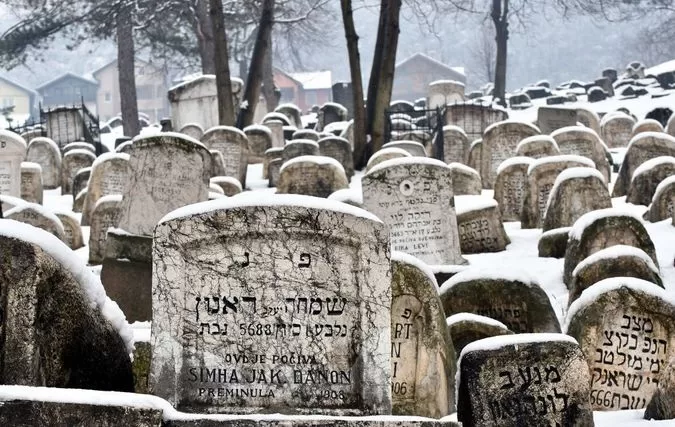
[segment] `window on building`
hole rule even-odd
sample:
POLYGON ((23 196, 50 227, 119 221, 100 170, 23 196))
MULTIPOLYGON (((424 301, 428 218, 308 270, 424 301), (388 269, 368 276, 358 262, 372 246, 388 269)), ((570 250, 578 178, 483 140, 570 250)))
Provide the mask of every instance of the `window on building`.
POLYGON ((109 103, 112 101, 112 97, 110 92, 105 92, 104 95, 104 102, 109 103))

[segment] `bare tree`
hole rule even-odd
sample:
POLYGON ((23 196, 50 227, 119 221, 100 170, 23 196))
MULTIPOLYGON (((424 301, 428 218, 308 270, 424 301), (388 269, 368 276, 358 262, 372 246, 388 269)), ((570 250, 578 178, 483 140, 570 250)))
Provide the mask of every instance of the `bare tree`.
POLYGON ((474 62, 475 62, 475 69, 480 79, 485 82, 494 82, 494 78, 496 53, 496 49, 495 38, 493 29, 486 25, 482 25, 479 29, 480 33, 476 39, 475 43, 471 50, 474 62))
POLYGON ((227 41, 227 37, 224 26, 224 20, 223 5, 221 0, 210 0, 210 8, 209 13, 213 28, 215 53, 215 64, 217 93, 219 125, 233 126, 235 123, 235 114, 229 64, 229 59, 227 41))

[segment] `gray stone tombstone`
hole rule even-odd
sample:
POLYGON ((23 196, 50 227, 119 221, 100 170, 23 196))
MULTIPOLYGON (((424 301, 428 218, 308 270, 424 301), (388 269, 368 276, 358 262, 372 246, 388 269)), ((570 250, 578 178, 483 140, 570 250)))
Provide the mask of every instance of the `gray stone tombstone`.
POLYGON ((484 187, 489 189, 493 188, 496 176, 497 169, 502 162, 507 159, 516 155, 516 149, 519 142, 528 137, 540 134, 539 129, 535 126, 524 122, 512 121, 503 121, 489 126, 485 131, 483 138, 481 156, 481 165, 480 172, 484 187))
POLYGON ((452 170, 453 180, 453 192, 455 196, 464 195, 480 195, 482 191, 482 184, 479 173, 475 170, 461 163, 454 162, 449 164, 449 166, 452 170))
POLYGON ((323 131, 329 124, 336 122, 346 121, 348 114, 347 109, 343 106, 339 104, 332 102, 325 102, 320 108, 318 114, 318 120, 316 125, 315 130, 319 132, 323 131))
POLYGON ((274 112, 283 114, 288 120, 288 124, 297 128, 301 129, 303 127, 301 119, 302 111, 297 105, 289 103, 285 103, 280 105, 275 108, 274 112))
POLYGON ((276 186, 278 194, 296 194, 327 198, 329 195, 338 190, 348 188, 349 181, 341 164, 333 158, 322 156, 300 156, 292 159, 281 165, 279 179, 276 186))
POLYGON ((74 141, 80 141, 84 139, 84 121, 82 113, 78 107, 70 106, 51 108, 46 111, 46 136, 60 145, 74 141))
POLYGON ((216 200, 190 211, 176 212, 164 218, 155 231, 153 249, 153 312, 150 390, 185 412, 252 413, 269 412, 299 414, 374 415, 391 413, 390 371, 390 313, 391 297, 388 234, 382 223, 370 213, 341 203, 324 200, 320 206, 310 197, 275 195, 269 200, 241 195, 233 198, 216 200))
POLYGON ((72 150, 79 150, 81 149, 86 150, 94 154, 96 153, 96 149, 93 144, 86 142, 72 142, 65 145, 61 150, 64 159, 67 153, 72 150))
POLYGON ((504 229, 498 204, 494 199, 480 196, 455 196, 460 245, 463 254, 472 254, 504 251, 510 242, 509 238, 504 229))
POLYGON ((315 131, 310 129, 299 129, 293 133, 292 138, 293 140, 302 139, 307 139, 311 140, 316 141, 318 142, 321 138, 318 132, 315 131))
POLYGON ((561 153, 557 143, 550 135, 537 135, 523 139, 516 147, 516 156, 528 157, 536 159, 551 156, 560 155, 561 153))
POLYGON ((522 212, 525 195, 528 179, 528 169, 534 160, 528 157, 514 157, 503 162, 498 169, 494 187, 494 197, 498 204, 503 221, 520 221, 522 212))
POLYGON ((2 213, 5 219, 10 219, 28 224, 46 231, 50 233, 65 242, 65 233, 63 225, 57 216, 39 204, 31 203, 26 202, 18 205, 2 213))
POLYGON ((453 125, 443 126, 444 161, 447 163, 456 162, 468 165, 470 145, 470 142, 467 135, 462 128, 453 125))
POLYGON ((115 148, 115 152, 120 153, 125 153, 129 154, 131 152, 133 141, 126 141, 119 145, 115 148))
POLYGON ((269 162, 274 159, 282 157, 283 148, 277 147, 273 147, 265 151, 263 159, 262 172, 262 179, 269 179, 268 172, 269 162))
POLYGON ((72 212, 61 211, 53 213, 61 222, 64 228, 65 242, 72 250, 76 250, 84 246, 84 245, 81 227, 78 219, 72 212))
POLYGON ((553 107, 542 107, 544 106, 538 108, 537 124, 542 134, 549 134, 558 129, 576 125, 578 121, 576 109, 553 107))
POLYGON ((610 183, 610 170, 609 163, 607 159, 607 148, 596 133, 590 129, 578 126, 559 129, 551 134, 557 143, 561 154, 564 155, 576 155, 585 157, 590 159, 594 162, 595 166, 603 175, 606 183, 610 183))
POLYGON ((118 194, 104 196, 98 199, 91 214, 91 221, 88 246, 89 250, 89 264, 99 264, 103 262, 105 254, 107 234, 109 228, 115 228, 119 225, 121 210, 122 196, 118 194))
POLYGON ((258 163, 262 163, 265 155, 265 151, 273 147, 273 140, 272 133, 268 127, 263 125, 252 125, 243 129, 247 137, 249 145, 248 163, 251 164, 258 163))
POLYGON ((601 132, 602 138, 609 148, 618 148, 627 146, 632 136, 632 130, 636 122, 631 116, 621 112, 612 112, 614 113, 609 113, 601 120, 601 132))
POLYGON ((599 136, 601 133, 601 120, 597 113, 593 110, 587 107, 577 107, 576 109, 578 122, 584 126, 595 131, 599 136))
POLYGON ((123 195, 129 178, 129 163, 130 155, 122 153, 105 153, 97 158, 97 160, 93 163, 89 179, 87 183, 87 193, 82 211, 82 218, 81 222, 83 226, 89 225, 91 213, 99 198, 108 195, 123 195))
POLYGON ((188 123, 180 128, 179 132, 197 140, 201 140, 204 133, 202 126, 197 123, 188 123))
POLYGON ((62 162, 60 182, 61 182, 61 194, 72 194, 73 180, 80 169, 88 167, 92 165, 96 158, 95 154, 86 149, 72 149, 64 154, 62 162))
POLYGON ((649 209, 645 214, 646 219, 652 222, 657 222, 669 218, 675 214, 675 176, 670 176, 659 183, 654 193, 649 209))
POLYGON ((42 171, 41 167, 39 164, 31 162, 21 162, 21 198, 26 201, 31 203, 42 204, 43 200, 43 194, 42 171))
POLYGON ((446 113, 445 121, 446 125, 454 125, 458 126, 464 130, 469 140, 474 141, 482 137, 484 132, 490 125, 507 119, 508 115, 507 111, 501 108, 493 106, 485 106, 477 104, 461 103, 446 106, 446 113))
POLYGON ((285 141, 283 129, 283 122, 275 119, 262 123, 269 128, 272 134, 272 147, 277 148, 281 148, 285 145, 285 141))
POLYGON ((283 149, 281 156, 285 162, 296 157, 309 155, 311 156, 315 156, 319 155, 319 146, 317 142, 310 140, 292 140, 287 142, 283 149))
POLYGON ((216 126, 207 130, 202 137, 201 141, 208 150, 217 150, 222 153, 225 165, 225 175, 236 177, 245 188, 246 185, 246 179, 248 163, 249 147, 249 142, 245 133, 236 128, 228 126, 216 126))
POLYGON ((542 233, 539 239, 537 247, 538 251, 538 256, 544 258, 557 258, 559 259, 564 258, 567 246, 567 243, 571 227, 561 227, 549 230, 542 233))
POLYGON ((472 342, 491 337, 514 334, 503 323, 491 318, 470 313, 460 313, 450 316, 446 319, 452 343, 454 346, 456 355, 460 355, 464 347, 472 342))
POLYGON ((26 161, 30 162, 37 163, 42 167, 42 178, 44 189, 55 189, 60 185, 61 163, 61 154, 59 148, 53 140, 45 137, 39 137, 33 139, 28 146, 26 157, 26 161))
POLYGON ((220 177, 212 177, 210 180, 211 186, 215 185, 219 187, 222 193, 223 194, 229 197, 233 196, 242 192, 243 190, 241 185, 236 178, 232 177, 222 176, 220 177))
POLYGON ((665 131, 662 124, 656 120, 652 119, 643 119, 635 124, 632 130, 632 138, 641 133, 650 132, 661 133, 665 131))
POLYGON ((348 180, 354 175, 354 166, 352 148, 348 140, 335 136, 327 137, 321 138, 318 142, 320 155, 330 157, 338 161, 343 167, 348 180))
POLYGON ((664 130, 665 130, 665 132, 672 136, 675 136, 675 115, 671 115, 671 117, 669 118, 664 130))
POLYGON ((626 151, 617 179, 613 188, 612 197, 620 197, 626 195, 635 170, 643 163, 651 159, 662 156, 675 156, 675 137, 662 133, 646 132, 638 135, 631 140, 626 151))
POLYGON ((219 176, 226 176, 226 170, 225 161, 221 152, 217 150, 209 150, 211 156, 212 170, 211 175, 212 177, 219 176))
POLYGON ((14 132, 0 129, 0 195, 6 195, 20 197, 21 193, 21 164, 25 159, 27 147, 24 139, 14 132))
POLYGON ((279 181, 280 177, 280 173, 281 167, 284 162, 282 158, 276 158, 269 161, 268 168, 268 187, 276 187, 279 181))
POLYGON ((291 126, 291 122, 286 115, 279 112, 268 112, 263 118, 260 124, 267 125, 272 121, 280 121, 282 124, 282 128, 284 127, 291 126))
POLYGON ((482 139, 479 139, 472 142, 469 151, 468 166, 480 172, 481 168, 482 144, 482 139))
POLYGON ((675 175, 675 157, 671 156, 661 156, 648 160, 643 163, 634 171, 626 197, 626 202, 634 204, 649 205, 655 193, 657 186, 665 179, 671 176, 675 175))
POLYGON ((75 174, 72 181, 71 186, 71 190, 74 200, 77 196, 83 189, 86 190, 88 181, 91 174, 91 166, 89 166, 78 170, 75 174))
POLYGON ((366 209, 381 218, 390 229, 392 250, 408 253, 431 265, 448 264, 458 265, 466 262, 461 256, 456 216, 453 204, 452 169, 447 165, 439 160, 416 157, 409 157, 385 161, 371 169, 362 179, 363 202, 366 209))
POLYGON ((409 152, 401 148, 391 147, 393 148, 384 148, 374 153, 370 158, 367 163, 365 172, 367 172, 375 166, 385 161, 393 159, 412 156, 409 152))
POLYGON ((383 145, 382 149, 391 148, 400 148, 406 151, 413 156, 423 157, 427 157, 427 153, 424 145, 420 143, 415 141, 405 140, 398 140, 396 141, 389 142, 383 145))

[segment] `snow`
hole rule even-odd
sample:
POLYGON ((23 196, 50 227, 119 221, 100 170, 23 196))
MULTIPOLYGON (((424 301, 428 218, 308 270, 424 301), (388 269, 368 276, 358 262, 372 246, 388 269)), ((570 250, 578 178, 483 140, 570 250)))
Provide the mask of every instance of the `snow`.
POLYGON ((594 137, 599 139, 599 135, 592 129, 586 127, 578 126, 568 126, 556 130, 552 132, 550 136, 555 139, 557 137, 566 133, 573 132, 578 132, 590 134, 594 137))
POLYGON ((632 129, 633 133, 641 127, 646 126, 655 126, 660 129, 661 133, 663 131, 663 127, 661 123, 653 119, 644 119, 640 121, 639 121, 634 125, 632 129))
POLYGON ((312 163, 318 165, 331 165, 344 173, 344 168, 340 162, 335 159, 331 157, 325 156, 306 155, 293 158, 283 163, 280 169, 281 174, 284 170, 292 165, 300 163, 312 163))
POLYGON ((498 202, 493 198, 488 197, 481 195, 455 195, 455 208, 457 216, 468 212, 492 208, 496 208, 498 206, 498 202))
POLYGON ((21 162, 21 170, 30 170, 42 172, 42 168, 40 164, 32 162, 28 162, 24 161, 25 162, 21 162))
POLYGON ((221 193, 213 191, 209 191, 208 194, 208 199, 211 200, 228 197, 223 194, 225 193, 221 193))
POLYGON ((534 170, 539 167, 546 164, 560 162, 576 162, 585 165, 590 168, 595 168, 595 163, 590 159, 582 156, 576 155, 557 155, 555 156, 549 156, 534 160, 530 165, 527 172, 528 175, 531 175, 534 170))
POLYGON ((658 200, 658 199, 665 190, 670 186, 675 185, 675 175, 673 175, 666 178, 659 183, 656 189, 652 200, 658 200))
POLYGON ((457 366, 461 366, 461 361, 465 354, 477 351, 484 351, 497 350, 509 346, 515 346, 517 350, 519 345, 534 343, 559 342, 566 342, 578 345, 578 342, 571 336, 561 333, 525 333, 521 334, 504 335, 486 338, 472 342, 464 347, 458 359, 457 366))
POLYGON ((555 147, 559 152, 559 148, 557 143, 553 137, 549 135, 537 135, 529 137, 524 139, 519 142, 516 148, 516 152, 519 152, 523 146, 535 142, 546 141, 555 147))
POLYGON ((516 156, 505 160, 498 166, 497 171, 497 175, 499 175, 508 168, 512 167, 511 166, 523 164, 530 165, 536 160, 533 158, 521 156, 516 156))
POLYGON ((37 212, 42 216, 47 218, 51 221, 55 223, 62 236, 65 232, 62 222, 50 211, 41 205, 34 203, 24 202, 6 211, 3 216, 7 218, 14 214, 15 214, 27 209, 31 209, 37 212))
POLYGON ((400 147, 402 145, 410 145, 419 147, 420 149, 425 151, 426 152, 424 145, 416 141, 410 140, 396 140, 387 143, 382 146, 383 149, 400 147))
POLYGON ((453 80, 437 80, 432 82, 427 86, 442 85, 450 84, 457 85, 465 88, 465 84, 459 81, 453 80))
POLYGON ((502 121, 494 123, 486 128, 483 133, 484 135, 486 134, 495 128, 499 126, 511 124, 515 124, 522 125, 526 127, 530 127, 534 131, 539 134, 541 133, 540 129, 536 126, 530 122, 523 121, 515 119, 509 118, 509 119, 502 121))
POLYGON ((264 133, 267 135, 271 138, 272 136, 271 130, 266 126, 264 125, 254 124, 248 126, 244 128, 244 133, 251 132, 255 132, 264 133))
POLYGON ((370 166, 377 157, 381 155, 388 154, 398 154, 404 157, 412 157, 412 155, 407 151, 401 148, 395 147, 390 147, 388 148, 383 148, 375 153, 370 158, 368 161, 367 166, 370 166))
POLYGON ((149 321, 142 322, 136 321, 130 325, 134 335, 134 343, 141 342, 151 342, 151 322, 149 321))
POLYGON ((558 228, 552 229, 542 233, 541 238, 549 237, 554 235, 563 234, 569 234, 569 229, 570 231, 571 227, 562 227, 558 228))
POLYGON ((645 139, 654 138, 658 140, 667 140, 670 146, 675 146, 675 137, 665 133, 661 132, 642 132, 633 137, 630 141, 627 147, 627 151, 630 151, 630 148, 639 141, 645 139))
POLYGON ((423 165, 436 166, 445 168, 450 169, 450 166, 443 162, 439 160, 435 159, 416 156, 412 156, 410 157, 397 158, 384 161, 376 165, 366 173, 366 176, 372 174, 376 172, 390 167, 412 165, 423 165))
MULTIPOLYGON (((594 177, 598 178, 606 186, 605 179, 601 172, 596 169, 588 167, 573 167, 564 170, 558 174, 551 189, 549 194, 552 195, 557 194, 558 188, 565 180, 594 177)), ((545 211, 547 211, 553 197, 549 197, 547 201, 545 211)))
POLYGON ((50 233, 27 224, 11 220, 1 220, 0 225, 0 235, 28 242, 40 247, 70 272, 77 282, 81 285, 85 296, 90 301, 92 309, 98 308, 103 316, 108 320, 124 341, 127 349, 131 353, 133 349, 133 334, 124 315, 115 302, 108 298, 99 278, 91 272, 87 266, 82 262, 66 244, 50 233))
POLYGON ((675 60, 672 60, 665 62, 652 67, 645 70, 645 75, 658 75, 664 73, 671 72, 675 72, 675 60))
POLYGON ((482 144, 482 139, 477 139, 473 141, 470 146, 470 150, 474 148, 476 145, 481 144, 482 144))
POLYGON ((618 118, 630 120, 630 121, 635 122, 635 120, 630 116, 620 111, 616 111, 608 113, 601 119, 600 123, 601 129, 604 128, 611 119, 618 118))
POLYGON ((466 133, 463 128, 460 127, 455 125, 447 125, 443 127, 443 132, 453 131, 459 133, 465 137, 468 138, 466 133))
POLYGON ((349 121, 339 121, 328 124, 324 128, 324 132, 330 133, 341 132, 345 130, 349 125, 349 121))
POLYGON ((28 145, 29 150, 31 146, 39 142, 47 143, 55 153, 60 153, 61 152, 56 142, 51 139, 47 137, 37 137, 32 139, 28 145))
POLYGON ((218 177, 214 177, 210 178, 210 182, 213 183, 227 183, 235 186, 241 191, 243 190, 241 184, 237 178, 229 176, 216 176, 218 177))
POLYGON ((615 259, 624 256, 630 256, 639 258, 644 261, 653 272, 657 274, 661 274, 658 268, 654 263, 650 256, 640 249, 636 247, 624 245, 614 245, 596 252, 584 259, 576 266, 572 273, 572 276, 576 276, 582 269, 603 259, 615 259))
POLYGON ((111 194, 113 195, 108 195, 100 197, 96 202, 95 205, 94 210, 104 203, 108 203, 112 202, 121 203, 123 198, 124 197, 120 194, 111 194))
POLYGON ((217 194, 224 195, 224 191, 220 186, 216 184, 211 182, 209 185, 209 192, 215 193, 217 194))
POLYGON ((631 180, 631 182, 635 180, 637 176, 648 172, 658 166, 669 163, 675 165, 675 157, 671 156, 660 156, 648 160, 639 165, 634 171, 631 180))
POLYGON ((436 290, 438 286, 434 273, 428 265, 418 258, 412 255, 405 253, 397 251, 392 251, 391 256, 391 261, 394 262, 395 261, 404 264, 412 265, 424 273, 427 277, 433 284, 436 290))
POLYGON ((500 321, 493 319, 489 317, 478 315, 471 313, 458 313, 451 316, 446 319, 447 325, 450 326, 462 322, 472 322, 481 323, 485 324, 508 331, 508 327, 500 321))
MULTIPOLYGON (((185 134, 180 133, 176 132, 158 132, 147 135, 142 134, 133 138, 133 142, 141 141, 145 139, 153 138, 159 136, 186 140, 191 142, 203 148, 208 151, 207 147, 198 140, 185 134)), ((217 126, 209 129, 209 131, 216 129, 220 129, 225 128, 232 132, 238 133, 245 138, 246 138, 245 134, 240 130, 236 128, 232 127, 222 126, 217 126)))
POLYGON ((79 148, 77 149, 73 149, 65 153, 64 158, 67 157, 77 155, 81 155, 93 158, 93 159, 97 158, 95 154, 89 150, 83 148, 79 148))
POLYGON ((327 199, 345 203, 352 202, 361 205, 363 204, 363 197, 361 191, 357 191, 351 188, 334 191, 327 199))
POLYGON ((15 142, 16 144, 21 145, 25 148, 27 147, 26 141, 19 135, 11 131, 3 129, 0 129, 0 139, 3 140, 11 140, 15 142))
POLYGON ((129 161, 131 155, 125 153, 108 152, 110 153, 104 153, 97 157, 91 166, 92 170, 92 174, 94 169, 102 163, 109 160, 114 159, 120 159, 124 160, 129 161))
POLYGON ((479 176, 479 173, 474 169, 468 166, 461 163, 456 162, 452 162, 447 165, 452 169, 457 169, 467 173, 479 176))
POLYGON ((614 216, 621 217, 631 217, 640 222, 640 218, 637 214, 632 213, 612 207, 612 208, 601 209, 589 212, 581 216, 573 225, 570 231, 570 238, 580 240, 584 230, 596 221, 600 219, 614 216))
POLYGON ((309 139, 295 139, 293 140, 287 141, 285 145, 288 146, 288 145, 300 143, 313 145, 318 149, 319 147, 317 142, 309 139))
POLYGON ((313 72, 302 72, 288 73, 292 78, 300 82, 305 90, 331 89, 332 85, 332 75, 331 71, 317 71, 313 72))

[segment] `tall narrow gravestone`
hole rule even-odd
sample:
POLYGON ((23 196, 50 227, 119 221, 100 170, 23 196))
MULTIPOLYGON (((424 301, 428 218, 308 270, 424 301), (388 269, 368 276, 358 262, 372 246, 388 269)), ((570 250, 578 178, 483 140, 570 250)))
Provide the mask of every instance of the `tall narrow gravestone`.
POLYGON ((505 160, 516 155, 516 150, 518 145, 523 139, 540 134, 539 129, 533 125, 523 122, 508 120, 493 124, 486 129, 483 137, 480 168, 481 176, 484 188, 493 188, 499 165, 505 160))
POLYGON ((153 250, 153 350, 150 383, 151 390, 186 412, 250 413, 265 412, 347 415, 391 414, 390 375, 390 309, 391 299, 388 233, 381 222, 372 214, 342 203, 302 196, 272 196, 266 199, 240 195, 229 199, 220 199, 175 211, 163 218, 155 230, 153 250))
POLYGON ((16 197, 21 197, 21 164, 25 157, 27 148, 26 143, 19 135, 10 131, 0 130, 0 194, 16 197))

